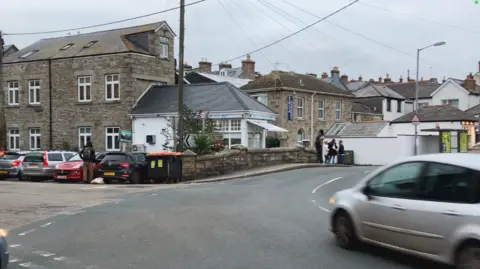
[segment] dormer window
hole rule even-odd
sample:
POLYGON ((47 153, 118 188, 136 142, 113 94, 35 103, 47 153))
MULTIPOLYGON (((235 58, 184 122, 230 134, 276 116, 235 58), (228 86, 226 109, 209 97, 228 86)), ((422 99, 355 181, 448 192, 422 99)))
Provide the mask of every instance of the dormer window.
POLYGON ((33 50, 31 51, 26 53, 20 56, 20 58, 24 58, 28 57, 37 52, 39 51, 37 50, 33 50))
POLYGON ((160 37, 159 58, 168 58, 169 56, 169 42, 168 38, 164 37, 160 37))
POLYGON ((90 42, 83 47, 84 48, 88 48, 95 44, 97 41, 92 41, 90 42))
POLYGON ((65 50, 69 48, 74 45, 74 43, 70 43, 66 45, 59 50, 65 50))

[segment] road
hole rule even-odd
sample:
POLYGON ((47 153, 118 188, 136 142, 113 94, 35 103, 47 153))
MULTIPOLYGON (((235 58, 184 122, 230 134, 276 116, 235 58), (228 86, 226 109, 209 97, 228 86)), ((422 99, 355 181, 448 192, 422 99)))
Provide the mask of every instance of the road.
POLYGON ((298 170, 250 178, 203 184, 192 184, 184 188, 172 188, 118 196, 116 201, 92 207, 70 215, 60 215, 11 230, 8 238, 11 246, 12 263, 9 268, 58 269, 120 269, 125 268, 150 269, 154 268, 171 269, 246 269, 255 268, 304 269, 319 268, 323 269, 418 268, 441 268, 428 262, 371 247, 356 252, 343 250, 334 245, 332 235, 329 231, 328 199, 335 191, 350 187, 374 167, 352 167, 348 168, 319 168, 298 170))

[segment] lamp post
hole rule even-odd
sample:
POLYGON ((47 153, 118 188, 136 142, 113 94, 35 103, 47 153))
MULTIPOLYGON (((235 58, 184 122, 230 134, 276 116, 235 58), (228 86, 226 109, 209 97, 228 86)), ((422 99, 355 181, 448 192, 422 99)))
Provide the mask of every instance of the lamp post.
MULTIPOLYGON (((418 109, 418 105, 419 85, 419 73, 420 53, 421 51, 431 47, 441 46, 446 44, 446 42, 442 41, 419 49, 417 49, 416 61, 417 59, 416 66, 415 95, 414 109, 414 113, 416 116, 418 109)), ((414 145, 414 155, 417 155, 417 146, 418 128, 418 124, 415 124, 414 145)))

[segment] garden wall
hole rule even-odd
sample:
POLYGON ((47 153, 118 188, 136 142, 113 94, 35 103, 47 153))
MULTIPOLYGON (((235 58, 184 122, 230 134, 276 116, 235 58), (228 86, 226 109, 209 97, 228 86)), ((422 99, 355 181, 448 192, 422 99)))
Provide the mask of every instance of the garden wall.
POLYGON ((188 150, 182 154, 182 174, 183 180, 189 180, 221 175, 230 172, 264 166, 291 163, 315 163, 317 158, 314 148, 296 147, 275 148, 259 149, 255 149, 238 146, 231 150, 209 155, 202 155, 198 156, 193 152, 188 150))

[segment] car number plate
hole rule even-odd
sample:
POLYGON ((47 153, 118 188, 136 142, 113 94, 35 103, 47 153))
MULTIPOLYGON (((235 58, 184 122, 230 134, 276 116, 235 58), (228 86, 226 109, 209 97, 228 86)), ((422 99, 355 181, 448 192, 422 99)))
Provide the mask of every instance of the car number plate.
POLYGON ((29 165, 32 167, 37 167, 38 165, 33 163, 29 165))
POLYGON ((104 175, 107 176, 113 176, 116 174, 113 172, 104 172, 104 175))
POLYGON ((67 179, 67 176, 57 176, 57 179, 67 179))
POLYGON ((6 170, 0 170, 0 174, 8 174, 8 171, 6 170))

